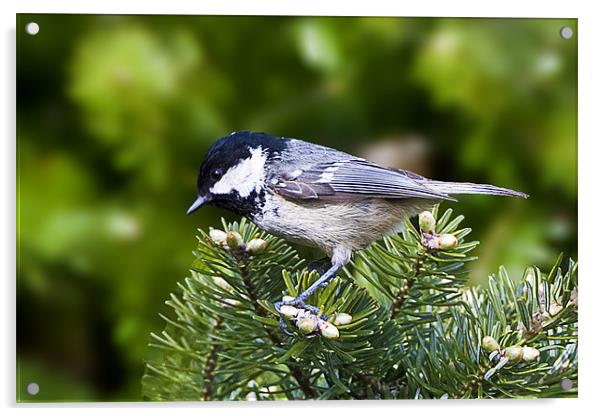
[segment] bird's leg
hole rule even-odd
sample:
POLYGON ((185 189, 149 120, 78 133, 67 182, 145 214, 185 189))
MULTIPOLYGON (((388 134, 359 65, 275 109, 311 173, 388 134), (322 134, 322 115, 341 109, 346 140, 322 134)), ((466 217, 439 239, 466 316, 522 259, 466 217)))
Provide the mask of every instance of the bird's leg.
POLYGON ((294 301, 293 306, 301 306, 307 298, 313 294, 318 287, 325 286, 329 283, 327 282, 336 275, 336 273, 342 266, 337 264, 333 264, 326 272, 321 275, 319 279, 315 281, 312 285, 299 295, 294 301))
POLYGON ((342 264, 334 264, 317 280, 308 288, 294 299, 289 301, 285 301, 277 302, 275 305, 276 310, 280 313, 280 307, 284 305, 290 305, 298 308, 307 310, 314 314, 318 315, 320 311, 318 307, 306 304, 305 302, 310 295, 314 293, 317 288, 323 285, 327 285, 329 280, 335 276, 337 271, 342 268, 342 264))

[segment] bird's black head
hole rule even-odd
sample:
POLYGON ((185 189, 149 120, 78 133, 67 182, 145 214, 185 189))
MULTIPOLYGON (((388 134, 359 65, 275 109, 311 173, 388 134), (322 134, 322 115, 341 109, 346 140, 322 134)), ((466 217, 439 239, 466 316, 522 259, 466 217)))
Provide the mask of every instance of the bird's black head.
POLYGON ((212 145, 200 167, 197 183, 198 197, 186 213, 190 214, 206 204, 213 204, 230 210, 240 215, 250 216, 259 209, 263 203, 266 172, 270 160, 276 155, 280 154, 286 146, 286 139, 281 139, 262 133, 244 131, 232 133, 220 139, 212 145))

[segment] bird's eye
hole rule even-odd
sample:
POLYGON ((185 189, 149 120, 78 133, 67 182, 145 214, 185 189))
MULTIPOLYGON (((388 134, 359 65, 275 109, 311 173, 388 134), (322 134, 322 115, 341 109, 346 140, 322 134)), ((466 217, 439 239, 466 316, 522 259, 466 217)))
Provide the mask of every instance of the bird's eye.
POLYGON ((222 170, 219 168, 212 170, 210 174, 210 178, 215 181, 219 180, 222 176, 222 170))

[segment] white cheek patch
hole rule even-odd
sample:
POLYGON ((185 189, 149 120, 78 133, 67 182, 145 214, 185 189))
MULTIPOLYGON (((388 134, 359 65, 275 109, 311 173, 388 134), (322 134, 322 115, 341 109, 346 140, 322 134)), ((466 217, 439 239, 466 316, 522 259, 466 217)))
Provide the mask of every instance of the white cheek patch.
POLYGON ((259 192, 265 181, 265 174, 264 169, 267 156, 260 147, 253 149, 249 148, 251 155, 249 158, 242 160, 235 166, 230 168, 214 186, 209 191, 214 194, 228 194, 235 190, 242 198, 249 196, 253 190, 259 192))

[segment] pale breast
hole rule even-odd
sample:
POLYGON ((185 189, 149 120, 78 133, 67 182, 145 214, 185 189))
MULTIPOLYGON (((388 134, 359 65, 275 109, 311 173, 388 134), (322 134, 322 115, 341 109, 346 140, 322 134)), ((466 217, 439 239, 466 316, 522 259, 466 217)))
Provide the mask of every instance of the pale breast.
POLYGON ((433 203, 427 200, 403 200, 367 199, 352 201, 342 201, 290 200, 271 193, 267 193, 264 209, 261 214, 256 215, 253 220, 260 228, 290 241, 304 245, 319 247, 330 256, 335 247, 344 247, 353 251, 365 248, 372 242, 401 229, 404 219, 415 214, 433 203))

